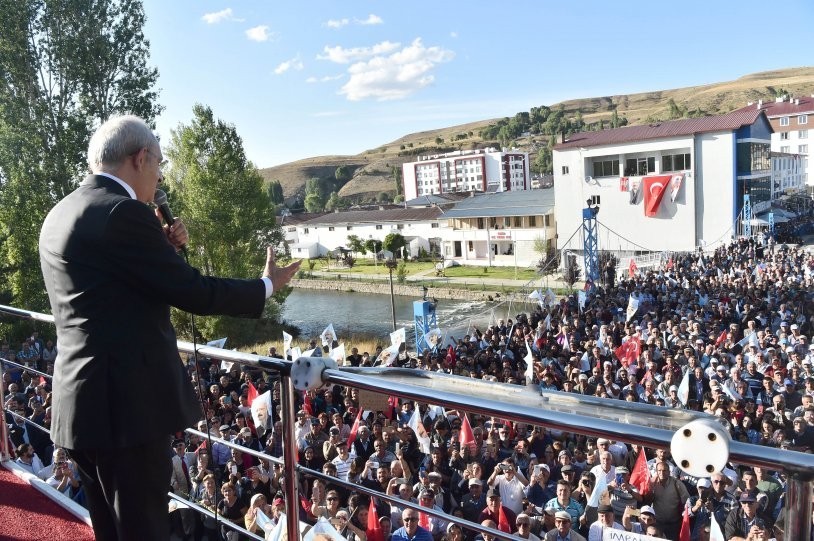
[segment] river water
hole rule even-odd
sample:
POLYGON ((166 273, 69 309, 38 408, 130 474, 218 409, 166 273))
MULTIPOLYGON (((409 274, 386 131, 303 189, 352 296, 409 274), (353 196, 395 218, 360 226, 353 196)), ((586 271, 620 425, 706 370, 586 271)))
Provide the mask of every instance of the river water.
MULTIPOLYGON (((390 296, 352 292, 294 289, 285 302, 283 313, 284 320, 302 330, 301 339, 319 336, 328 324, 332 323, 340 342, 353 336, 383 337, 383 342, 389 343, 389 334, 392 330, 392 318, 390 296)), ((495 319, 513 317, 508 315, 508 303, 499 304, 495 302, 451 300, 439 299, 436 309, 437 321, 445 336, 463 337, 469 328, 477 326, 482 330, 489 324, 493 310, 495 319)), ((395 295, 395 308, 397 328, 406 327, 408 344, 414 344, 413 302, 421 299, 395 295)))

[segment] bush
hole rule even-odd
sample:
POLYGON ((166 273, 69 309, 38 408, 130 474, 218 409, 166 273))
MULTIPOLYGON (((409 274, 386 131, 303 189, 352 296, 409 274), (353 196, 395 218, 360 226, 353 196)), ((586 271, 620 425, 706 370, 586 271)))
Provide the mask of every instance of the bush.
POLYGON ((406 261, 402 260, 399 264, 397 268, 397 280, 399 284, 403 284, 406 282, 407 274, 407 265, 406 261))

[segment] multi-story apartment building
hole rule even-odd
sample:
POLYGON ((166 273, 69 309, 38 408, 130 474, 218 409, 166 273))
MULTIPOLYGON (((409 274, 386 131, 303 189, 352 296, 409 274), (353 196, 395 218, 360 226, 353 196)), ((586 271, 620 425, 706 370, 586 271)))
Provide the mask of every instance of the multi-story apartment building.
POLYGON ((811 153, 811 139, 814 135, 814 95, 810 96, 798 97, 783 96, 776 98, 774 102, 769 101, 765 102, 750 103, 745 109, 756 107, 765 112, 773 131, 771 138, 771 151, 801 156, 801 169, 803 182, 810 195, 814 193, 814 171, 812 171, 812 162, 809 157, 811 153))
POLYGON ((420 196, 456 192, 488 192, 526 190, 531 188, 528 153, 515 150, 499 150, 492 148, 453 152, 419 157, 417 161, 405 163, 402 167, 403 191, 406 201, 420 196))

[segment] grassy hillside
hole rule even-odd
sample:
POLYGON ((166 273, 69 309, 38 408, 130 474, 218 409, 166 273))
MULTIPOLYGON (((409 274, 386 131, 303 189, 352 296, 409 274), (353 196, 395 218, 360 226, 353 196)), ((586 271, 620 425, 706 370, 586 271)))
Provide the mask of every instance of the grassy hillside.
MULTIPOLYGON (((776 91, 781 88, 797 96, 814 94, 814 66, 776 70, 747 75, 732 81, 698 86, 625 95, 580 98, 549 105, 553 110, 561 106, 568 118, 580 111, 586 123, 609 120, 614 109, 631 124, 641 124, 657 119, 668 119, 668 101, 672 99, 678 106, 691 110, 699 109, 708 114, 722 114, 744 106, 750 101, 773 100, 776 91)), ((483 141, 478 135, 480 130, 499 119, 487 119, 466 124, 409 134, 396 140, 354 156, 319 156, 260 170, 266 180, 280 180, 287 198, 303 193, 305 181, 313 177, 333 177, 335 169, 341 165, 348 166, 353 172, 353 178, 340 190, 339 195, 357 202, 373 200, 381 193, 396 194, 391 168, 413 160, 419 149, 430 151, 464 149, 497 144, 493 141, 483 141), (443 139, 442 143, 436 143, 437 138, 443 139)), ((543 138, 520 139, 516 143, 519 148, 529 150, 535 148, 543 138)), ((529 107, 543 105, 532 103, 529 107)))

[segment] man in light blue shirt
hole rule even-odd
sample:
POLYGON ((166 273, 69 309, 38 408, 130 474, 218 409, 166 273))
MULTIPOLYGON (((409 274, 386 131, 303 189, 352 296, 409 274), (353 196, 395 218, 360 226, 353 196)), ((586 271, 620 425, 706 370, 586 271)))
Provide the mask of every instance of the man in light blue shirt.
POLYGON ((409 508, 403 511, 402 516, 402 521, 404 526, 395 531, 391 537, 391 541, 433 541, 433 536, 428 530, 418 525, 419 517, 419 512, 413 509, 409 508))

